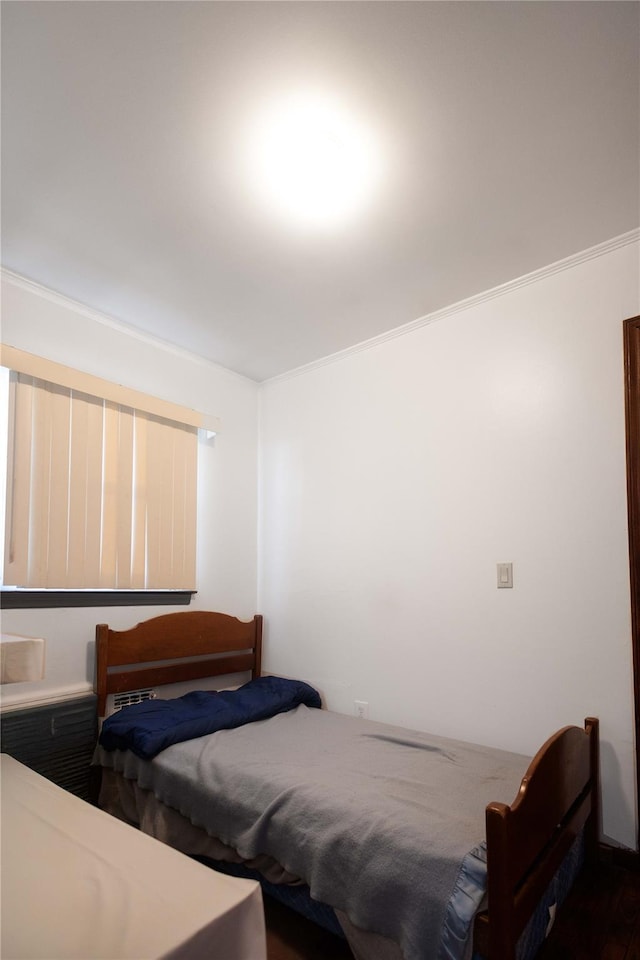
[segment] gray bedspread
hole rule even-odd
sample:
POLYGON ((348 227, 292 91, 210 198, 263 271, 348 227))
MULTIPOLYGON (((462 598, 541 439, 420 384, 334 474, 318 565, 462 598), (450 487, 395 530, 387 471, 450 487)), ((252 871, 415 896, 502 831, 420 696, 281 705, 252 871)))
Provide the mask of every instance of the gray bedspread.
POLYGON ((400 944, 405 960, 432 960, 438 956, 445 914, 464 856, 484 838, 484 808, 492 800, 512 802, 530 760, 522 756, 302 706, 287 714, 171 746, 150 761, 140 760, 129 752, 99 750, 99 762, 123 774, 248 859, 266 853, 308 883, 312 896, 346 913, 354 925, 387 937, 400 944))

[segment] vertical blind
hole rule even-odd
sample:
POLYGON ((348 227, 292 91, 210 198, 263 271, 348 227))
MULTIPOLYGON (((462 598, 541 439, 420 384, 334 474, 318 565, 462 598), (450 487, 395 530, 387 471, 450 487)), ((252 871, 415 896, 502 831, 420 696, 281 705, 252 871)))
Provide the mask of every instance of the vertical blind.
POLYGON ((6 534, 4 584, 9 586, 57 589, 195 589, 197 448, 197 428, 23 373, 11 371, 6 534))

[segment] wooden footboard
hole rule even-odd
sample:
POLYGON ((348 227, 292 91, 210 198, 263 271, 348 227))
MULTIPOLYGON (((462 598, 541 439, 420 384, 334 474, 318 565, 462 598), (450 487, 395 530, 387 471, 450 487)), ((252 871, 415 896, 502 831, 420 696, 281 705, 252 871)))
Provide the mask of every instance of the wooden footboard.
POLYGON ((537 753, 523 778, 519 792, 513 804, 491 803, 486 810, 487 867, 488 875, 488 909, 476 918, 474 942, 476 950, 489 960, 514 960, 517 941, 536 906, 572 844, 584 827, 587 858, 594 860, 597 856, 599 825, 599 756, 598 719, 587 718, 584 728, 566 727, 554 734, 537 753))

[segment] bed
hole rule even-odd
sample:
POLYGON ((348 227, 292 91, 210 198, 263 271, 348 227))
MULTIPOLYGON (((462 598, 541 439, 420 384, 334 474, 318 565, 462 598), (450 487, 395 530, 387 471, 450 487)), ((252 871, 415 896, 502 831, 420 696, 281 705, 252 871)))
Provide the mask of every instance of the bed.
MULTIPOLYGON (((473 955, 491 960, 520 960, 535 953, 584 858, 597 858, 599 811, 597 719, 554 732, 533 759, 334 713, 296 699, 275 715, 249 714, 249 722, 203 734, 199 726, 189 739, 174 742, 174 725, 158 753, 144 757, 136 745, 99 746, 94 760, 102 771, 101 806, 186 853, 209 862, 259 872, 268 886, 306 893, 310 904, 335 916, 357 960, 462 960, 473 955)), ((273 685, 299 682, 261 677, 261 616, 246 622, 225 614, 189 611, 156 617, 121 632, 99 624, 96 633, 98 715, 105 716, 109 696, 151 687, 161 697, 160 685, 247 672, 252 679, 236 692, 240 698, 273 685)), ((120 717, 136 726, 139 708, 129 707, 120 717)), ((228 694, 200 694, 211 704, 228 694)))
POLYGON ((141 960, 155 958, 171 960, 267 960, 261 891, 258 884, 218 875, 118 821, 49 781, 4 753, 0 757, 2 811, 1 922, 0 954, 6 960, 141 960))

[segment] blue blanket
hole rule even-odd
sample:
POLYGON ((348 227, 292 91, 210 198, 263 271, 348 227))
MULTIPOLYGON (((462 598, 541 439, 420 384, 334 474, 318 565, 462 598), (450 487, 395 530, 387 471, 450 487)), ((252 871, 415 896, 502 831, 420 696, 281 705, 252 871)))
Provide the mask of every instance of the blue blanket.
POLYGON ((267 676, 258 678, 233 691, 210 692, 198 691, 173 700, 151 700, 132 705, 110 716, 104 721, 99 741, 106 750, 130 750, 142 759, 151 759, 168 746, 221 730, 235 728, 247 723, 262 720, 293 709, 301 704, 317 708, 321 707, 320 696, 314 688, 304 682, 276 677, 267 676))

